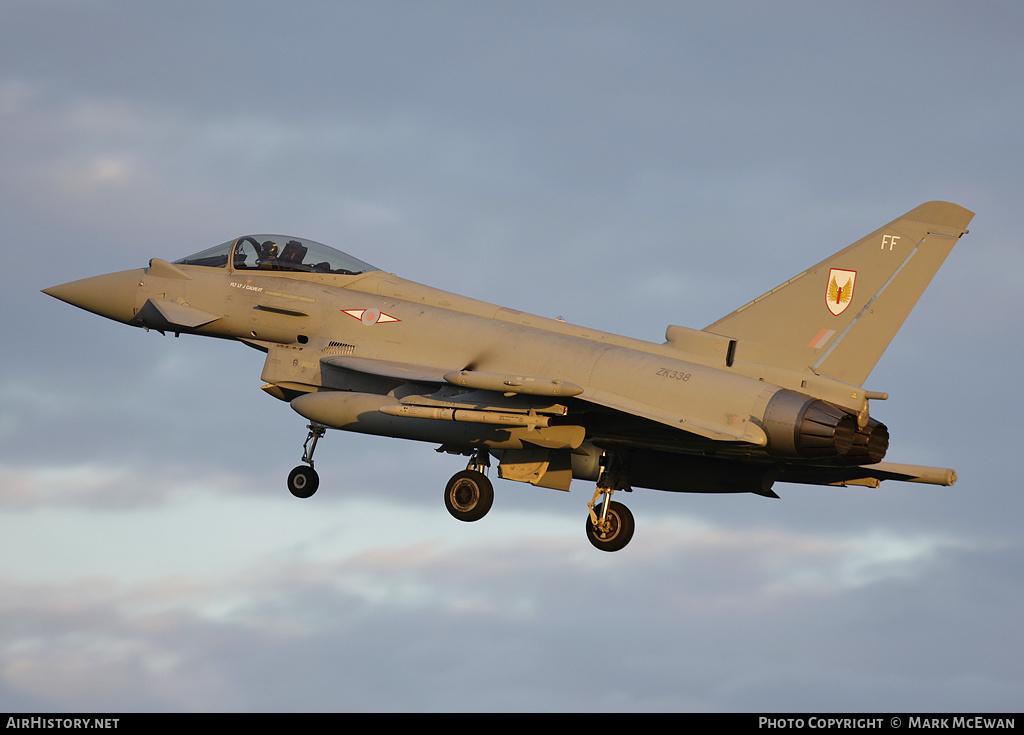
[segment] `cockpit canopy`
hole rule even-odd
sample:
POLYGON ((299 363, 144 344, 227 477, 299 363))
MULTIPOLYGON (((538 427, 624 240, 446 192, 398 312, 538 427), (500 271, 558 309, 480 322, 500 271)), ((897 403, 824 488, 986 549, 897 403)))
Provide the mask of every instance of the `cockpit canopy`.
POLYGON ((355 275, 379 269, 338 250, 316 242, 287 236, 273 235, 247 235, 176 261, 175 264, 223 268, 230 266, 232 270, 264 270, 349 275, 355 275))

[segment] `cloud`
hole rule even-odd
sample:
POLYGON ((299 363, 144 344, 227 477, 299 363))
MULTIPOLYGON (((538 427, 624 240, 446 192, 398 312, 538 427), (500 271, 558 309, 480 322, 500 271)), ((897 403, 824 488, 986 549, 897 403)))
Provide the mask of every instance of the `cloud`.
MULTIPOLYGON (((963 658, 977 641, 943 635, 956 611, 933 608, 937 583, 975 596, 971 607, 985 608, 995 602, 992 591, 972 581, 980 568, 1005 580, 1013 577, 1005 562, 1019 557, 1019 547, 970 551, 958 546, 894 542, 900 553, 879 552, 878 536, 853 543, 765 529, 743 532, 686 521, 664 523, 648 531, 636 550, 611 557, 550 535, 461 543, 438 539, 351 547, 334 557, 279 558, 229 572, 160 576, 127 584, 93 577, 62 585, 6 581, 1 611, 6 637, 0 652, 0 672, 8 689, 49 700, 55 709, 262 710, 587 709, 609 699, 623 709, 858 709, 859 697, 938 712, 969 701, 957 687, 973 676, 995 709, 1022 675, 1013 656, 963 658), (618 676, 597 687, 586 675, 612 656, 618 676), (845 573, 865 556, 871 558, 871 578, 845 573), (880 666, 889 668, 884 688, 864 675, 880 666), (807 685, 779 689, 778 679, 807 685), (914 664, 928 658, 928 674, 914 664)), ((987 613, 994 625, 1010 614, 1019 590, 987 613)))

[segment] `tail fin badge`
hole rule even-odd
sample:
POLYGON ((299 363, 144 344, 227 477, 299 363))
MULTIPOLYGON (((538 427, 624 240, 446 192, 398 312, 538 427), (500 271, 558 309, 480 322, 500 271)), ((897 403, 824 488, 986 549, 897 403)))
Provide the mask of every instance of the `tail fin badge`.
POLYGON ((828 283, 826 291, 826 305, 832 314, 838 316, 846 310, 852 301, 856 277, 856 271, 845 270, 833 268, 830 270, 828 283))

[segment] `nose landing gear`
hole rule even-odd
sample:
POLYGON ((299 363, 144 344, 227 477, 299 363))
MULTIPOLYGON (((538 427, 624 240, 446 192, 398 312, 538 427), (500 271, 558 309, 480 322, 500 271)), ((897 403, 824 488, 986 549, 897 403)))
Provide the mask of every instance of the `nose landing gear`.
POLYGON ((287 486, 292 495, 298 498, 308 498, 315 493, 319 485, 319 477, 313 466, 313 455, 318 441, 325 433, 327 427, 312 422, 308 427, 310 431, 304 444, 302 461, 308 464, 295 467, 288 476, 287 486))

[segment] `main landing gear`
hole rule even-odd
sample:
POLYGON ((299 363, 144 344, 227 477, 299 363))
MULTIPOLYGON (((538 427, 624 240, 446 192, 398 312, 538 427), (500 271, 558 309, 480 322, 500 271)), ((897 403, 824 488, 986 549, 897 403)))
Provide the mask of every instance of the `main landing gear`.
POLYGON ((626 506, 620 503, 611 501, 612 494, 618 489, 629 489, 620 457, 614 453, 607 453, 602 458, 602 469, 592 501, 588 505, 590 511, 586 523, 586 534, 592 545, 600 550, 610 552, 619 550, 626 546, 633 536, 635 525, 632 514, 626 506), (597 504, 600 498, 602 503, 597 504))
POLYGON ((318 440, 325 435, 326 427, 312 422, 308 427, 310 431, 304 444, 302 461, 309 465, 300 465, 294 468, 289 475, 287 483, 289 491, 297 498, 308 498, 315 493, 319 485, 319 477, 313 466, 313 455, 318 440))
POLYGON ((453 517, 460 521, 469 522, 479 520, 490 510, 494 496, 492 483, 483 472, 489 467, 489 455, 486 450, 476 449, 472 454, 466 470, 456 473, 447 484, 444 497, 446 508, 453 517))
MULTIPOLYGON (((586 521, 586 534, 593 546, 603 551, 616 551, 625 547, 633 536, 635 525, 633 516, 625 505, 610 500, 616 490, 630 490, 620 455, 608 452, 601 460, 602 468, 586 521)), ((489 455, 486 450, 478 449, 473 451, 466 470, 456 473, 449 481, 445 490, 445 504, 450 514, 458 520, 469 522, 478 520, 488 513, 493 501, 493 486, 484 473, 489 466, 489 455)))

